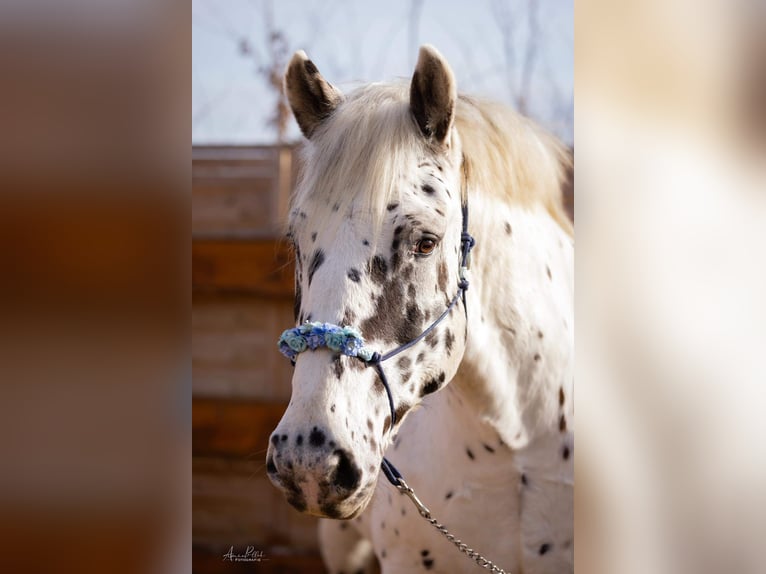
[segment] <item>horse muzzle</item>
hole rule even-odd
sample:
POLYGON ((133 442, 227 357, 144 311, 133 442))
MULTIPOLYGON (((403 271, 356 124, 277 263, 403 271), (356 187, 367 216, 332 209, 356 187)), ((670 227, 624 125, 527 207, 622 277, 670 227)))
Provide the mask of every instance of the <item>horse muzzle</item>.
POLYGON ((341 519, 352 518, 363 510, 371 494, 370 489, 362 488, 363 471, 358 464, 354 455, 350 450, 338 446, 332 441, 322 441, 322 445, 311 432, 307 441, 289 441, 286 434, 275 433, 272 437, 267 454, 267 474, 272 483, 284 492, 288 502, 299 511, 322 517, 341 519))

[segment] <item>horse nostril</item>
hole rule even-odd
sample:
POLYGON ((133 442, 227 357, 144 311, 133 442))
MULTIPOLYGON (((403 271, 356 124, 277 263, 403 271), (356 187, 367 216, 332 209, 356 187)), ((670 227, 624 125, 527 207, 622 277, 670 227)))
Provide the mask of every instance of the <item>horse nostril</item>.
POLYGON ((272 474, 277 474, 277 469, 272 456, 269 456, 267 460, 266 469, 267 469, 267 473, 272 474))
POLYGON ((361 469, 353 462, 353 455, 349 455, 345 450, 337 449, 332 453, 340 457, 332 476, 332 482, 338 487, 348 491, 353 491, 358 487, 361 481, 361 469))

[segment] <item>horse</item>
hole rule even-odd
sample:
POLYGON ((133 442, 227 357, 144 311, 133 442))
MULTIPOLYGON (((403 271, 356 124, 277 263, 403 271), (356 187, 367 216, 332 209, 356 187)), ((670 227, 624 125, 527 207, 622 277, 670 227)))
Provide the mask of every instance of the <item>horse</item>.
POLYGON ((473 572, 478 568, 426 521, 404 492, 378 477, 395 467, 420 500, 448 531, 507 572, 552 573, 573 572, 573 227, 563 207, 561 190, 570 156, 567 149, 539 126, 508 108, 457 93, 455 77, 447 61, 433 46, 422 46, 411 81, 369 84, 345 94, 327 81, 303 51, 295 52, 285 72, 284 92, 306 141, 302 150, 303 168, 290 203, 287 232, 295 250, 295 328, 284 333, 280 345, 294 361, 291 401, 268 443, 267 475, 295 509, 319 517, 320 550, 329 573, 473 572))

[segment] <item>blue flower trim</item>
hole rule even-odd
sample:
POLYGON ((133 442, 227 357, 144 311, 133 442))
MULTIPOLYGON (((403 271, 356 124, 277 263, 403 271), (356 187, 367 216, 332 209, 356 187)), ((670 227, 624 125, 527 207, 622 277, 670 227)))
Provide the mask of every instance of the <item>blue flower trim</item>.
POLYGON ((333 351, 352 357, 358 357, 366 361, 370 360, 374 353, 372 349, 365 347, 364 341, 360 333, 351 327, 343 327, 333 324, 317 322, 307 322, 298 327, 286 330, 281 335, 278 342, 278 346, 281 353, 293 361, 296 359, 297 355, 307 350, 314 350, 322 347, 326 347, 333 351))

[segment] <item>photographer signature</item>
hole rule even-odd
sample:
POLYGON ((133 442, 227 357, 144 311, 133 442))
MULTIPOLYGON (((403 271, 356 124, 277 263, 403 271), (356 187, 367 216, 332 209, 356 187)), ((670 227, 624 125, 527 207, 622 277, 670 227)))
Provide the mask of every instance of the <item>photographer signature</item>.
POLYGON ((228 552, 222 556, 224 561, 241 562, 259 562, 267 560, 264 556, 264 551, 260 550, 256 550, 253 546, 247 546, 244 553, 238 554, 234 552, 234 546, 231 546, 228 552))

